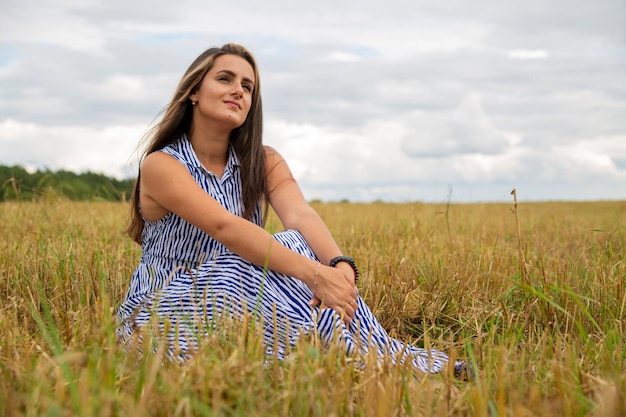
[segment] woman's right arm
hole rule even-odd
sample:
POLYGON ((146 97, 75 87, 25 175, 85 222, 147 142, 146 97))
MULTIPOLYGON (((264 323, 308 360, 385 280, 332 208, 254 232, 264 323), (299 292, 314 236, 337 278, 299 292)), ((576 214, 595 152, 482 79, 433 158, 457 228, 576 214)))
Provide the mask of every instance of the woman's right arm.
POLYGON ((233 252, 252 263, 301 280, 329 307, 341 314, 345 313, 348 323, 355 313, 351 305, 357 294, 350 286, 341 284, 346 281, 335 275, 340 271, 322 265, 318 271, 318 263, 291 250, 276 241, 266 230, 243 218, 232 214, 198 185, 184 166, 171 156, 162 152, 155 152, 148 155, 141 164, 140 189, 141 202, 152 207, 161 207, 166 211, 171 211, 202 230, 233 252))

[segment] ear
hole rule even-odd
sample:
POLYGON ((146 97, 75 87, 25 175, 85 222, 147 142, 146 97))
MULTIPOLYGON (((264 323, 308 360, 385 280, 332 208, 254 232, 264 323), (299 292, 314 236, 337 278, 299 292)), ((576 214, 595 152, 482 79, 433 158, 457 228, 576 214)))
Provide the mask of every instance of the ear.
POLYGON ((194 91, 189 95, 189 98, 192 102, 196 102, 197 100, 197 93, 198 92, 194 91))

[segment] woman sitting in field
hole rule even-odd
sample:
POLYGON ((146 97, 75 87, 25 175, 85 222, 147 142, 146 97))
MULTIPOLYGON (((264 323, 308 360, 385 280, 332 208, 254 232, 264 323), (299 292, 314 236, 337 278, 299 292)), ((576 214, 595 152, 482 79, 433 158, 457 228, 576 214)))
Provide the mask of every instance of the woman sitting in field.
MULTIPOLYGON (((283 358, 301 335, 316 333, 324 343, 341 343, 348 354, 365 353, 375 348, 380 358, 388 354, 398 363, 410 362, 419 371, 437 373, 449 362, 445 353, 410 346, 389 337, 358 294, 356 284, 359 274, 354 261, 343 254, 319 216, 306 202, 286 163, 279 153, 262 144, 262 110, 258 69, 252 55, 240 45, 228 44, 220 48, 209 48, 193 62, 184 75, 160 123, 156 126, 142 162, 134 193, 129 233, 142 247, 142 258, 133 276, 125 299, 118 310, 120 339, 129 346, 139 335, 140 331, 155 315, 162 327, 166 319, 172 324, 167 334, 168 357, 182 360, 193 354, 213 320, 225 315, 241 317, 247 312, 262 316, 264 343, 268 354, 283 358), (272 235, 262 228, 269 204, 274 209, 286 231, 272 235)), ((455 371, 462 370, 464 363, 456 362, 455 371)))

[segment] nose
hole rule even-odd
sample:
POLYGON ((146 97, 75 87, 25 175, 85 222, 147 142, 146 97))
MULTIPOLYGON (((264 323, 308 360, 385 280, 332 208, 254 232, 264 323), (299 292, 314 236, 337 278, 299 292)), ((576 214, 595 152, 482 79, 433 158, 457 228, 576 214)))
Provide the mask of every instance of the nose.
POLYGON ((236 97, 242 97, 244 92, 243 87, 243 85, 239 83, 234 83, 235 87, 233 93, 236 97))

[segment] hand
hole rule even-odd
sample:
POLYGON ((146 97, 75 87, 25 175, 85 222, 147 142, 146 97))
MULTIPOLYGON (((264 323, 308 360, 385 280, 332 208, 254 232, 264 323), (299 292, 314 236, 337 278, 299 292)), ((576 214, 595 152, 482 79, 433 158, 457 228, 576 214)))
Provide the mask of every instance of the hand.
POLYGON ((336 311, 344 320, 348 326, 353 319, 358 306, 358 293, 354 281, 354 274, 349 265, 347 269, 336 267, 321 266, 318 273, 317 279, 317 285, 310 289, 314 292, 314 296, 310 302, 311 306, 316 306, 329 307, 336 311))
POLYGON ((336 264, 335 268, 340 269, 344 271, 352 278, 350 281, 351 283, 356 284, 356 276, 353 269, 352 268, 348 263, 344 262, 340 262, 336 264))

